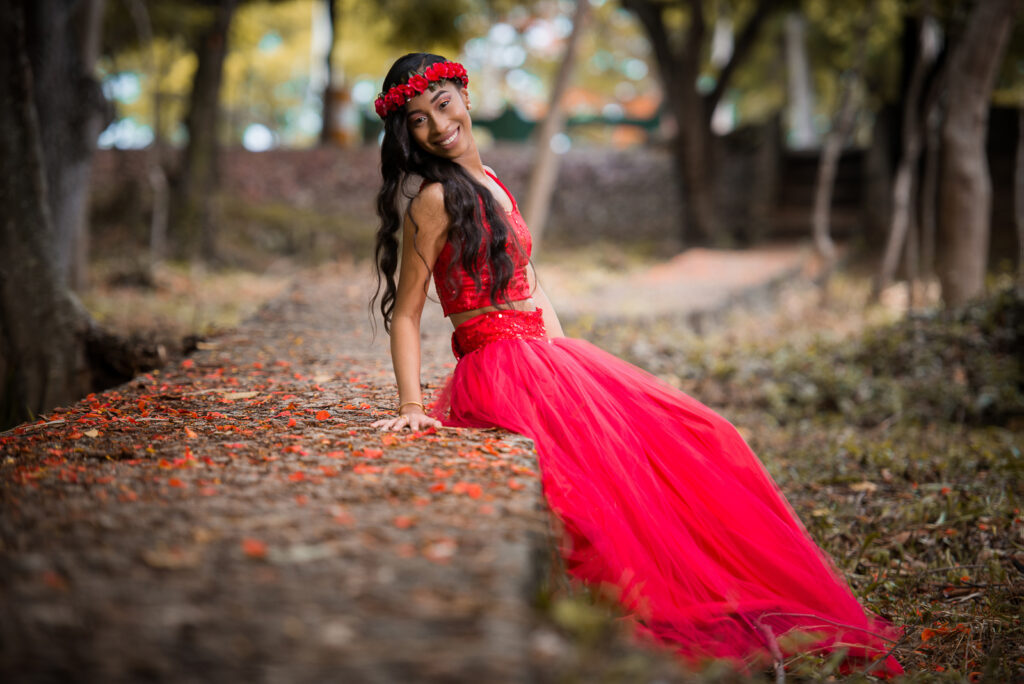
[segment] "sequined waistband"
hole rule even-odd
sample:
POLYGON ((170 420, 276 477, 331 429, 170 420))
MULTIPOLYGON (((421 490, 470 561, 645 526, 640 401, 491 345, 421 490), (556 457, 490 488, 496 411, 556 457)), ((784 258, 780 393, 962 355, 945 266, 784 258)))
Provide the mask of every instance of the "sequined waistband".
POLYGON ((486 312, 467 320, 456 328, 452 336, 452 350, 457 359, 494 341, 510 339, 543 339, 547 337, 541 310, 521 311, 512 309, 486 312))

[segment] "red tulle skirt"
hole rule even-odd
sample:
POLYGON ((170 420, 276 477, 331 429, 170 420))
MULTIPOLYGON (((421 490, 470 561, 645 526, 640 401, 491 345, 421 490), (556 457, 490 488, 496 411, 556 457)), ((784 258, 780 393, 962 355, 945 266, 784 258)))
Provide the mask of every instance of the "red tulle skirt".
MULTIPOLYGON (((545 337, 541 312, 501 311, 481 314, 455 329, 452 349, 460 360, 432 410, 449 426, 506 428, 535 440, 545 497, 566 530, 563 551, 569 573, 586 583, 611 590, 641 631, 671 646, 690 661, 725 657, 745 668, 769 665, 773 654, 847 648, 850 663, 867 665, 887 652, 900 632, 885 621, 864 611, 824 552, 816 546, 765 468, 729 422, 701 403, 641 370, 579 339, 545 337)), ((890 656, 870 670, 881 677, 903 671, 890 656)))

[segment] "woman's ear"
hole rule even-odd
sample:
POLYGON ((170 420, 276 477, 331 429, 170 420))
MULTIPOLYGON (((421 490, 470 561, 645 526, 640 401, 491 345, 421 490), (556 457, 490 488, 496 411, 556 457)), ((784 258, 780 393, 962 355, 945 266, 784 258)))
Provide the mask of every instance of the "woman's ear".
POLYGON ((471 109, 471 104, 469 94, 467 88, 464 87, 460 89, 460 93, 462 97, 465 107, 467 110, 471 109))

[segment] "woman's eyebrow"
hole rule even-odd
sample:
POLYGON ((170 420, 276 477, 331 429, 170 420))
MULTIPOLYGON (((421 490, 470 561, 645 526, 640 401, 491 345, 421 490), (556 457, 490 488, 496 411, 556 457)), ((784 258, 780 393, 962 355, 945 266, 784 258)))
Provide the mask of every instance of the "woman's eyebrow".
MULTIPOLYGON (((431 100, 431 105, 442 95, 448 93, 447 89, 442 89, 435 93, 431 100)), ((415 113, 421 111, 418 109, 412 109, 408 111, 407 117, 415 113)))

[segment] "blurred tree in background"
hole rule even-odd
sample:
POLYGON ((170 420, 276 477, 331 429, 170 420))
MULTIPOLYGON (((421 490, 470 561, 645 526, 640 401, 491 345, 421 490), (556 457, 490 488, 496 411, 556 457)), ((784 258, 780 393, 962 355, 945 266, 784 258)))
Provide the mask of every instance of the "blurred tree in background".
POLYGON ((54 405, 69 403, 101 384, 124 381, 149 364, 119 340, 100 330, 72 292, 72 279, 84 275, 76 261, 84 250, 84 219, 92 152, 104 108, 98 85, 92 75, 102 4, 94 0, 16 0, 0 8, 0 40, 4 44, 0 68, 0 198, 3 213, 0 241, 0 429, 30 419, 54 405))
MULTIPOLYGON (((78 309, 60 266, 51 199, 53 187, 44 150, 43 120, 53 120, 53 113, 40 111, 53 103, 39 102, 37 90, 47 69, 82 76, 80 54, 73 49, 79 44, 70 30, 69 2, 34 3, 26 1, 5 3, 0 11, 3 53, 0 63, 0 158, 3 167, 0 194, 4 215, 0 246, 2 266, 0 273, 0 371, 4 381, 0 409, 0 428, 29 419, 49 406, 73 400, 88 390, 84 334, 84 314, 78 309), (32 46, 36 59, 30 57, 29 42, 43 39, 32 46), (57 66, 45 60, 59 59, 57 66)), ((67 153, 72 160, 77 159, 74 148, 67 153)), ((79 134, 79 146, 86 136, 79 134)), ((68 102, 60 103, 66 112, 68 102)))
MULTIPOLYGON (((745 22, 733 40, 729 37, 730 47, 712 67, 717 67, 713 76, 707 73, 713 29, 702 0, 663 2, 659 0, 623 0, 623 6, 634 12, 647 33, 660 74, 665 108, 673 114, 676 130, 673 148, 685 210, 684 245, 695 240, 704 242, 721 240, 724 234, 713 200, 715 173, 714 137, 711 129, 712 117, 736 70, 749 55, 766 21, 783 3, 779 0, 760 0, 744 8, 745 22), (706 85, 702 88, 702 76, 706 85)), ((732 16, 722 16, 718 22, 730 21, 727 31, 732 34, 732 16)))
POLYGON ((946 68, 947 105, 941 130, 942 158, 939 186, 939 273, 943 299, 950 305, 959 306, 983 294, 991 226, 991 183, 985 148, 991 94, 1013 24, 1022 4, 1021 0, 984 0, 972 8, 954 42, 946 68))

